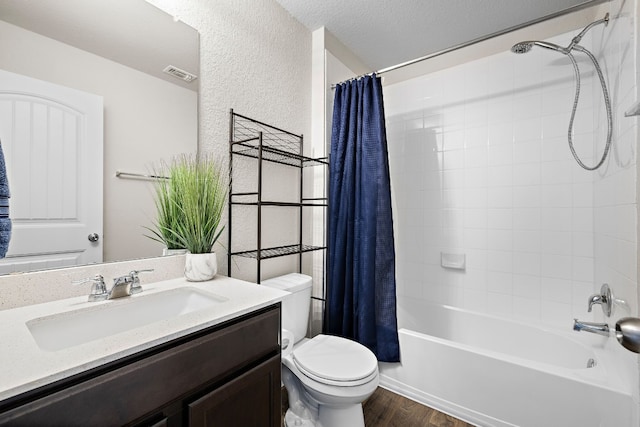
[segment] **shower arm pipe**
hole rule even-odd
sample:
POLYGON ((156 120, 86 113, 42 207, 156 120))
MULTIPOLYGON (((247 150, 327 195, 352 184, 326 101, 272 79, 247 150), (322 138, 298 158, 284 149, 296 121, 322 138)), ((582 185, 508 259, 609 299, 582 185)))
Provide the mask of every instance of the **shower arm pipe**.
POLYGON ((583 36, 592 28, 597 25, 602 24, 608 25, 609 19, 609 13, 606 13, 604 18, 593 22, 588 25, 577 35, 573 38, 571 42, 567 48, 568 51, 571 51, 574 47, 576 45, 580 42, 583 36))
MULTIPOLYGON (((584 2, 536 19, 520 24, 465 42, 418 58, 372 72, 362 74, 344 81, 356 80, 362 77, 375 74, 379 75, 409 66, 418 63, 441 56, 448 53, 488 40, 552 19, 572 13, 590 7, 608 2, 610 0, 589 0, 584 2)), ((594 25, 601 23, 604 19, 594 22, 584 29, 578 36, 582 36, 589 29, 594 25)), ((330 89, 335 89, 336 84, 332 84, 330 89)))

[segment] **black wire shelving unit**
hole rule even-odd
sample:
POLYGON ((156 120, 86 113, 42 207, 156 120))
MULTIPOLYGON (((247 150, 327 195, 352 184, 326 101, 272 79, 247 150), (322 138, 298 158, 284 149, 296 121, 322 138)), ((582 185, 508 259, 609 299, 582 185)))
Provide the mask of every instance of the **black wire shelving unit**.
POLYGON ((303 155, 303 136, 292 133, 236 113, 231 108, 230 114, 229 163, 228 231, 228 273, 231 277, 232 267, 232 258, 235 256, 256 259, 256 283, 261 283, 261 261, 269 259, 294 255, 298 256, 298 272, 302 271, 302 257, 303 253, 327 249, 326 246, 303 245, 303 209, 310 207, 328 207, 327 198, 304 198, 303 193, 303 168, 315 166, 328 166, 328 158, 311 158, 303 155), (272 247, 263 247, 262 236, 262 211, 264 207, 281 207, 298 208, 298 241, 288 245, 272 247), (299 202, 263 200, 263 162, 269 162, 299 169, 299 202), (257 232, 256 247, 249 250, 234 251, 232 242, 234 206, 255 206, 257 210, 257 232), (257 191, 247 192, 233 192, 233 173, 234 159, 237 155, 257 159, 257 191))

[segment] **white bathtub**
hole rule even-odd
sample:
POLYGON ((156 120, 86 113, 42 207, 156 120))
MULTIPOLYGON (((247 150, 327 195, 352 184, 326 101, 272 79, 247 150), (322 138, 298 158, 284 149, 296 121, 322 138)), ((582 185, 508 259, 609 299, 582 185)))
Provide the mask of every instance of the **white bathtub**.
POLYGON ((439 410, 478 426, 510 426, 533 427, 557 426, 570 427, 623 427, 636 425, 638 416, 630 391, 613 366, 602 349, 605 339, 597 336, 577 338, 594 343, 587 346, 571 336, 572 330, 566 336, 527 325, 451 307, 404 300, 399 302, 399 331, 401 363, 380 363, 380 381, 382 386, 439 410), (586 368, 590 358, 597 363, 594 367, 586 368))

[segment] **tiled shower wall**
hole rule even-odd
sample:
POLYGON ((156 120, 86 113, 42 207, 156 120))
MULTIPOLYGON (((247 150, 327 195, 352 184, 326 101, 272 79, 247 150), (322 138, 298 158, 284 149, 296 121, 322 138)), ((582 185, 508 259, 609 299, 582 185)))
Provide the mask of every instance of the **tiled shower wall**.
MULTIPOLYGON (((452 305, 569 330, 574 317, 590 320, 586 310, 587 298, 607 280, 629 301, 631 313, 637 314, 635 168, 635 119, 624 118, 623 113, 635 100, 635 76, 633 48, 633 16, 622 15, 607 27, 597 26, 580 42, 601 60, 613 102, 614 123, 612 152, 605 166, 596 172, 583 171, 572 158, 567 142, 567 131, 574 93, 573 67, 565 55, 537 47, 523 55, 504 52, 384 88, 396 238, 398 293, 401 305, 403 297, 452 305), (466 269, 462 270, 441 267, 441 252, 466 256, 466 269)), ((588 58, 577 53, 582 76, 581 95, 574 126, 575 149, 587 165, 596 162, 603 150, 606 123, 600 85, 588 58)), ((577 29, 549 40, 566 47, 577 29)))

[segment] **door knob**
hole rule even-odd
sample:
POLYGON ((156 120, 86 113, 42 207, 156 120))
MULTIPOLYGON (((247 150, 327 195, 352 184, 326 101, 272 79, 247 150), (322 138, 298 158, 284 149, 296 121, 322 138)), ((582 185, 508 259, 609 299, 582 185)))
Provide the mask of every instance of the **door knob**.
POLYGON ((97 242, 99 239, 99 235, 96 233, 92 233, 88 235, 88 240, 91 242, 97 242))
POLYGON ((627 317, 619 320, 616 324, 616 337, 622 346, 631 351, 636 353, 640 353, 640 318, 627 317))

